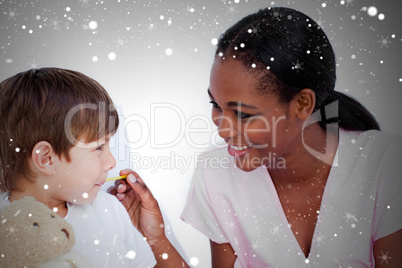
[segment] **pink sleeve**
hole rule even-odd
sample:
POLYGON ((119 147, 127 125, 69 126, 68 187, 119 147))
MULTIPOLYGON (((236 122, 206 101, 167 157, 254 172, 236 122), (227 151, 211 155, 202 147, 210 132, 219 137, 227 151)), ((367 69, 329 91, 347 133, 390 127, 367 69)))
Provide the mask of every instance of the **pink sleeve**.
POLYGON ((229 242, 221 228, 215 214, 214 209, 209 197, 209 193, 207 187, 204 175, 204 171, 201 167, 197 167, 193 176, 186 204, 181 216, 182 220, 190 224, 199 231, 205 235, 211 240, 217 243, 227 243, 229 242))
POLYGON ((377 194, 377 201, 374 219, 373 238, 374 241, 402 229, 402 208, 401 210, 402 202, 402 147, 400 142, 394 143, 387 150, 382 159, 381 164, 383 167, 380 176, 379 184, 377 194))

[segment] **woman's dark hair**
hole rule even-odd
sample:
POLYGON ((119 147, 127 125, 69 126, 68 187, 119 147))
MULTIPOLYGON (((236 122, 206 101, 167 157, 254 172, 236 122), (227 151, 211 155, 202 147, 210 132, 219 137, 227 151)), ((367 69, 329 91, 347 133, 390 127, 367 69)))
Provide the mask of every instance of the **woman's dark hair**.
POLYGON ((267 91, 268 83, 274 83, 278 92, 272 92, 277 95, 282 104, 288 104, 303 88, 310 88, 315 92, 316 98, 315 111, 321 110, 321 127, 325 128, 327 123, 338 122, 339 127, 348 130, 357 130, 361 131, 380 128, 376 120, 367 109, 354 99, 340 92, 334 91, 336 76, 336 65, 334 51, 325 33, 317 23, 305 14, 289 8, 277 7, 263 9, 242 19, 226 31, 219 39, 215 56, 223 59, 228 58, 237 58, 245 67, 264 72, 259 84, 262 91, 267 91), (338 110, 336 118, 328 121, 325 117, 326 106, 338 100, 338 110))

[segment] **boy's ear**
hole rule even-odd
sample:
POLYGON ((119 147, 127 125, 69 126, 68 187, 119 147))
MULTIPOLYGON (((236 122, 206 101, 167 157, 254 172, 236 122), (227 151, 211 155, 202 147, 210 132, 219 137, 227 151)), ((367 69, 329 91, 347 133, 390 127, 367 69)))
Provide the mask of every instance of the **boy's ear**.
POLYGON ((310 115, 311 115, 314 109, 316 100, 314 91, 308 88, 305 88, 298 93, 296 99, 295 98, 296 111, 295 111, 298 118, 302 120, 307 120, 310 115))
POLYGON ((43 173, 48 175, 52 175, 55 174, 55 165, 54 160, 55 160, 57 156, 54 152, 53 148, 49 142, 45 141, 40 141, 34 146, 31 157, 33 164, 37 170, 43 173))

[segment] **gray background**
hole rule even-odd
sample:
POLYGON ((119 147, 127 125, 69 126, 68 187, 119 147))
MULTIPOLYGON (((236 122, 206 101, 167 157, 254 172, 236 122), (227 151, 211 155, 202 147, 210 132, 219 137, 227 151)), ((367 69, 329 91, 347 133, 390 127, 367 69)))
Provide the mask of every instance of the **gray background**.
POLYGON ((164 208, 172 223, 172 228, 183 245, 189 258, 199 267, 209 267, 209 252, 207 240, 178 219, 183 207, 196 155, 206 148, 216 134, 209 118, 210 108, 206 92, 214 49, 213 40, 240 18, 263 7, 270 6, 286 6, 301 10, 319 22, 329 37, 336 52, 338 67, 337 90, 354 96, 370 109, 378 119, 384 131, 401 136, 400 103, 402 95, 402 38, 400 2, 396 0, 379 1, 351 0, 320 1, 316 0, 279 1, 225 0, 191 1, 165 0, 154 1, 96 0, 76 0, 54 1, 0 1, 0 80, 30 68, 52 66, 78 70, 96 79, 109 91, 116 104, 122 107, 127 134, 118 134, 115 141, 116 157, 122 164, 139 170, 164 208), (178 158, 193 161, 186 169, 179 170, 178 158), (151 166, 150 161, 157 160, 173 160, 169 165, 151 166), (196 128, 204 130, 185 136, 181 130, 187 131, 196 128), (152 105, 163 102, 165 107, 152 112, 152 105), (368 13, 368 7, 375 7, 378 13, 373 16, 368 13), (138 155, 149 161, 138 161, 138 155), (379 18, 379 14, 384 14, 384 19, 379 18), (156 142, 166 146, 155 146, 156 142))

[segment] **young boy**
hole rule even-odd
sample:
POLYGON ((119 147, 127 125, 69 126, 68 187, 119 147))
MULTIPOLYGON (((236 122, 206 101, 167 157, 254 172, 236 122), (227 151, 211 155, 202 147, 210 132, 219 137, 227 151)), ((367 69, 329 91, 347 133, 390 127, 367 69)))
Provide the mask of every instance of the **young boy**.
POLYGON ((31 69, 0 82, 0 192, 4 192, 0 197, 0 208, 25 196, 33 196, 63 217, 73 226, 76 238, 74 249, 86 256, 95 267, 154 267, 156 261, 148 243, 133 225, 125 209, 115 197, 99 191, 107 176, 108 171, 114 167, 116 163, 109 149, 109 139, 116 131, 119 123, 117 113, 109 96, 103 87, 92 79, 78 72, 54 68, 31 69))

